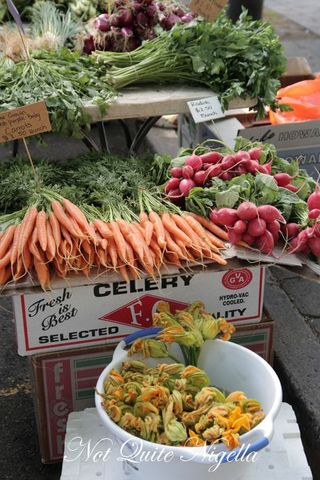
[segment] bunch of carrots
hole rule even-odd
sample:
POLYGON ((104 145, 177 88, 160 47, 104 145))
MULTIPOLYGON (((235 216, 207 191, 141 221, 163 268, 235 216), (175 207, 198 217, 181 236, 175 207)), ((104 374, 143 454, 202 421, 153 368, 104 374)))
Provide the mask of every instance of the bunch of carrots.
POLYGON ((32 279, 36 275, 38 282, 44 290, 50 289, 51 281, 55 274, 65 279, 69 273, 79 273, 87 276, 94 271, 99 272, 113 271, 119 273, 127 282, 131 278, 139 278, 143 271, 154 278, 159 273, 160 269, 169 265, 184 268, 189 265, 202 264, 205 259, 222 265, 226 264, 219 251, 224 248, 224 240, 227 240, 227 233, 207 219, 191 213, 174 213, 167 211, 158 214, 155 210, 141 211, 139 218, 135 221, 118 218, 111 221, 105 221, 100 218, 88 218, 84 211, 66 198, 50 199, 49 208, 44 209, 34 205, 20 212, 20 217, 7 215, 7 227, 0 235, 0 285, 4 286, 11 282, 17 282, 30 274, 32 279))

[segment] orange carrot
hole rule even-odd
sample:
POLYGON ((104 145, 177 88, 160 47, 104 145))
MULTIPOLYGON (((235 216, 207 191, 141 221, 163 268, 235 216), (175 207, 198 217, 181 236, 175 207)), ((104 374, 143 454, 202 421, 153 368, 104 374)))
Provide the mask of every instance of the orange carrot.
POLYGON ((196 219, 199 223, 214 234, 218 236, 220 238, 227 241, 228 239, 228 233, 218 226, 213 223, 213 222, 203 217, 193 213, 189 213, 189 215, 190 215, 196 219))
POLYGON ((85 238, 87 233, 86 231, 84 232, 80 229, 82 228, 76 221, 76 220, 69 215, 68 214, 69 222, 70 220, 72 226, 77 234, 77 238, 85 238))
POLYGON ((13 278, 14 281, 17 281, 23 277, 26 273, 26 271, 23 264, 22 256, 18 255, 15 264, 12 266, 13 278))
POLYGON ((98 246, 99 242, 99 240, 95 230, 94 225, 90 223, 89 225, 88 223, 88 230, 89 238, 93 243, 96 246, 98 246))
POLYGON ((139 219, 141 224, 142 225, 144 226, 146 222, 150 221, 149 220, 148 216, 146 212, 141 211, 139 215, 139 219))
POLYGON ((66 214, 60 202, 56 200, 53 200, 51 204, 54 213, 57 219, 61 225, 62 226, 69 231, 70 234, 76 238, 77 238, 77 233, 72 226, 67 215, 66 214))
POLYGON ((23 263, 26 273, 29 273, 31 267, 33 262, 31 254, 28 243, 27 245, 25 245, 22 256, 22 259, 23 263))
POLYGON ((88 231, 88 223, 87 219, 85 215, 78 206, 77 206, 67 199, 63 199, 62 201, 62 205, 63 205, 66 211, 77 223, 83 230, 83 231, 87 233, 88 231))
POLYGON ((126 243, 124 238, 121 232, 119 224, 116 222, 110 222, 110 228, 113 234, 113 237, 115 245, 116 245, 118 254, 120 258, 123 262, 128 263, 127 253, 126 248, 126 243))
POLYGON ((50 222, 48 219, 46 223, 47 235, 47 257, 49 261, 52 261, 54 259, 56 252, 56 244, 54 239, 50 222))
POLYGON ((180 259, 185 259, 183 252, 182 252, 180 247, 178 246, 172 238, 169 232, 165 230, 165 238, 167 246, 166 252, 172 253, 176 253, 180 259))
POLYGON ((106 257, 105 250, 100 247, 98 247, 96 253, 96 260, 98 260, 99 264, 104 267, 107 268, 108 266, 106 262, 106 257))
POLYGON ((184 217, 189 224, 194 230, 196 232, 197 232, 202 241, 206 243, 213 243, 216 247, 223 248, 224 246, 224 242, 218 238, 211 234, 210 238, 210 242, 205 229, 204 229, 200 221, 199 222, 194 216, 189 214, 185 214, 184 217))
POLYGON ((147 221, 143 224, 144 230, 144 235, 146 243, 149 246, 151 242, 152 237, 154 228, 153 225, 153 223, 149 221, 147 221))
POLYGON ((11 247, 15 232, 16 228, 16 226, 14 225, 10 225, 4 233, 1 239, 0 246, 0 258, 4 256, 7 252, 10 247, 11 247))
POLYGON ((97 220, 94 220, 93 224, 95 228, 100 234, 102 237, 103 238, 107 239, 111 238, 113 234, 109 227, 107 223, 99 219, 95 219, 97 220))
POLYGON ((14 234, 11 251, 10 262, 11 263, 11 267, 13 267, 13 265, 16 261, 18 256, 18 247, 19 239, 21 224, 18 224, 16 228, 14 234))
POLYGON ((40 246, 44 252, 46 251, 47 247, 47 237, 46 218, 46 214, 43 210, 38 213, 36 221, 39 242, 40 246))
POLYGON ((0 259, 0 269, 4 269, 6 266, 10 264, 11 258, 11 249, 9 249, 5 255, 0 259))
POLYGON ((193 247, 198 248, 200 247, 199 235, 193 230, 186 220, 186 219, 181 216, 177 214, 173 214, 171 217, 179 228, 191 239, 193 247))
POLYGON ((124 280, 128 283, 130 282, 130 280, 126 267, 123 265, 119 267, 119 271, 124 280))
POLYGON ((139 227, 140 225, 135 223, 131 223, 130 226, 131 231, 134 237, 137 237, 137 239, 139 243, 142 247, 144 252, 142 264, 147 272, 148 273, 152 276, 154 275, 153 268, 153 260, 152 256, 150 252, 150 249, 146 243, 142 234, 140 231, 139 227))
POLYGON ((43 261, 39 261, 35 256, 34 258, 34 265, 37 276, 42 289, 45 290, 50 287, 50 275, 49 270, 47 266, 43 261))
POLYGON ((110 256, 113 268, 117 268, 118 264, 118 258, 117 251, 115 243, 113 239, 110 239, 108 246, 108 252, 110 256))
POLYGON ((181 230, 177 226, 174 221, 170 216, 168 213, 163 213, 161 218, 163 223, 164 227, 169 233, 175 235, 173 236, 182 240, 186 246, 191 246, 192 244, 192 240, 181 230))
POLYGON ((152 210, 149 214, 149 218, 153 225, 155 232, 158 244, 159 244, 160 248, 164 249, 166 246, 165 234, 164 230, 164 226, 161 219, 157 213, 153 211, 152 210))
POLYGON ((32 255, 38 259, 40 261, 41 261, 41 257, 39 248, 38 247, 38 232, 36 226, 36 224, 30 241, 29 242, 29 249, 32 255))
POLYGON ((55 241, 56 249, 56 251, 59 247, 61 242, 61 237, 60 224, 55 215, 53 212, 50 212, 49 216, 49 220, 52 231, 53 237, 55 241))
POLYGON ((66 240, 67 243, 70 247, 71 250, 73 247, 73 241, 69 232, 64 226, 61 226, 61 229, 62 239, 66 240))
POLYGON ((215 261, 217 263, 221 265, 226 265, 227 263, 227 261, 219 255, 215 253, 211 252, 211 255, 206 258, 208 258, 215 261))
POLYGON ((28 242, 28 241, 31 236, 37 219, 38 213, 38 211, 36 207, 31 207, 26 214, 21 224, 18 245, 18 254, 22 254, 23 251, 28 242))

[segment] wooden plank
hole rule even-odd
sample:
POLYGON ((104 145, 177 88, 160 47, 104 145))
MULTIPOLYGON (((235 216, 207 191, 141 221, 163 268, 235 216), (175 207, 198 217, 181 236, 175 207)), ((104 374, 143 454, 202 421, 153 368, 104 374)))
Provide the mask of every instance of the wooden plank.
MULTIPOLYGON (((173 86, 164 86, 160 88, 155 86, 149 86, 145 87, 137 86, 124 89, 115 102, 110 106, 106 115, 101 117, 98 107, 89 103, 85 107, 86 112, 92 117, 93 122, 105 120, 132 118, 138 118, 167 115, 169 114, 188 113, 188 109, 187 102, 193 100, 204 98, 215 94, 209 89, 201 87, 173 86)), ((230 104, 229 109, 236 109, 250 107, 256 104, 256 99, 241 100, 243 99, 234 99, 230 104)))

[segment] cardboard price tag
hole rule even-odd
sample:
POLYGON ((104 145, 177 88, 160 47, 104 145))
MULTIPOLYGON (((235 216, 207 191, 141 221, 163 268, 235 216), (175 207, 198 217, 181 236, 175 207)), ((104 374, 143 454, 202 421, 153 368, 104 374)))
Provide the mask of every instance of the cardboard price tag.
POLYGON ((51 124, 49 118, 47 109, 44 101, 43 101, 32 104, 23 106, 16 109, 10 110, 0 113, 0 143, 11 141, 28 137, 52 130, 51 124))
POLYGON ((189 109, 195 123, 199 123, 208 121, 213 120, 224 117, 224 113, 222 111, 220 103, 217 96, 208 97, 203 99, 195 100, 187 102, 189 109))
POLYGON ((216 19, 220 12, 226 5, 228 0, 192 0, 189 6, 190 10, 199 15, 203 17, 208 21, 212 21, 216 19))

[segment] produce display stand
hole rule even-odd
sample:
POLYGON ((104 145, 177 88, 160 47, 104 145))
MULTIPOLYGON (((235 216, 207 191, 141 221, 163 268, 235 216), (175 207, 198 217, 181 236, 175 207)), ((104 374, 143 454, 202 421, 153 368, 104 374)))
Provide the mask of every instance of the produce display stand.
MULTIPOLYGON (((162 115, 177 114, 184 114, 189 112, 187 102, 200 99, 214 96, 215 94, 208 88, 173 85, 160 87, 147 85, 146 87, 142 86, 125 88, 120 94, 118 98, 110 105, 106 114, 102 119, 98 106, 88 103, 84 109, 91 117, 93 123, 97 123, 98 127, 102 151, 109 151, 106 130, 106 123, 112 120, 116 120, 120 121, 125 133, 127 143, 131 153, 137 151, 148 132, 159 119, 162 115), (144 119, 133 140, 131 140, 130 133, 125 123, 125 119, 144 119)), ((255 99, 242 99, 238 98, 231 101, 229 106, 229 110, 233 110, 252 107, 256 104, 255 99)), ((97 148, 90 135, 86 134, 84 141, 90 149, 96 150, 97 148)), ((226 111, 226 115, 232 114, 232 112, 226 111)))
MULTIPOLYGON (((62 469, 61 480, 91 480, 95 479, 104 480, 111 478, 115 480, 121 480, 125 477, 134 480, 146 480, 140 478, 138 472, 124 462, 116 461, 119 454, 119 447, 112 435, 100 421, 94 408, 78 412, 71 413, 67 425, 67 431, 65 441, 65 457, 62 469), (111 447, 111 457, 104 461, 99 456, 87 458, 88 449, 82 447, 90 444, 91 449, 94 453, 107 451, 111 447), (79 441, 81 437, 82 449, 79 448, 79 441)), ((300 432, 293 409, 290 405, 283 403, 279 414, 275 422, 275 435, 269 446, 258 454, 255 462, 250 465, 245 476, 246 480, 268 480, 272 479, 295 480, 312 480, 312 475, 306 460, 300 436, 300 432)), ((158 468, 154 462, 154 469, 158 468)))

